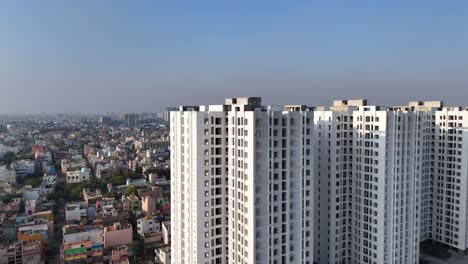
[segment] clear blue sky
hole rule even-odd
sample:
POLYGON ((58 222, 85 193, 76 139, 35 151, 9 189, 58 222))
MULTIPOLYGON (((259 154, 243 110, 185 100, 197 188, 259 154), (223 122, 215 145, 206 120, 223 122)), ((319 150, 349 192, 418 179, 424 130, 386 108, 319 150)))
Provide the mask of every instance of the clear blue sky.
POLYGON ((442 99, 451 104, 468 105, 468 1, 261 1, 257 0, 243 1, 107 1, 103 0, 61 1, 14 1, 0 1, 0 112, 94 112, 157 111, 171 105, 220 103, 225 97, 240 96, 263 96, 265 103, 301 103, 311 105, 325 105, 335 98, 368 98, 375 104, 401 104, 418 99, 442 99))

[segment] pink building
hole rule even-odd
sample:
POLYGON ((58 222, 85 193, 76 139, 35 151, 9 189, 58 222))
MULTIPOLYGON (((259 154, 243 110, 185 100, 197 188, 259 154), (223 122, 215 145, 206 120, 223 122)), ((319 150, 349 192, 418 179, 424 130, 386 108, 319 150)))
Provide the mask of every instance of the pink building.
POLYGON ((151 186, 153 187, 143 189, 139 189, 138 192, 139 196, 141 197, 149 195, 158 200, 163 198, 163 191, 161 187, 159 186, 151 186))
POLYGON ((34 155, 36 152, 40 152, 43 153, 44 151, 44 147, 42 146, 33 146, 31 150, 31 151, 34 155))
POLYGON ((114 250, 112 250, 111 260, 111 264, 126 264, 130 263, 128 257, 128 247, 125 245, 121 246, 119 246, 114 250))
POLYGON ((151 213, 156 212, 156 198, 150 195, 149 195, 142 197, 142 211, 146 213, 151 213))
POLYGON ((25 204, 25 214, 29 216, 35 214, 36 201, 34 200, 27 200, 25 204))
POLYGON ((103 234, 104 242, 104 247, 107 248, 120 245, 130 245, 132 242, 132 229, 131 225, 122 225, 119 223, 115 223, 111 226, 105 227, 104 230, 104 236, 103 234))

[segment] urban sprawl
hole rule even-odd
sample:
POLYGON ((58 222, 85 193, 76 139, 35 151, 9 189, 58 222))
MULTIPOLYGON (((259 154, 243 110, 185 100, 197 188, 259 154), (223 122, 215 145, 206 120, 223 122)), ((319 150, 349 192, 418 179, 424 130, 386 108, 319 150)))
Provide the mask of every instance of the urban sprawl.
POLYGON ((264 264, 296 263, 371 264, 424 263, 422 252, 429 251, 463 255, 468 250, 468 107, 445 106, 442 101, 411 102, 400 106, 375 106, 364 100, 336 100, 329 106, 283 105, 263 105, 260 97, 227 98, 222 105, 179 106, 160 113, 91 115, 72 114, 0 116, 0 264, 69 263, 195 263, 264 264))

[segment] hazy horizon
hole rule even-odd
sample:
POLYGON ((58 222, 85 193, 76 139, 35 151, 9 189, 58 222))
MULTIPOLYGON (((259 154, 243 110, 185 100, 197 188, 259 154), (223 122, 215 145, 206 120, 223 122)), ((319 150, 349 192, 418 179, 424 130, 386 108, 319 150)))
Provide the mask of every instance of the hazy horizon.
POLYGON ((447 105, 468 105, 468 1, 394 1, 385 3, 372 1, 357 1, 340 3, 300 1, 279 2, 265 1, 200 1, 185 3, 178 1, 124 1, 41 1, 4 1, 0 3, 0 108, 0 114, 23 113, 52 113, 75 112, 95 114, 109 112, 159 112, 169 106, 211 104, 221 104, 226 97, 261 96, 264 104, 287 104, 328 105, 335 99, 367 98, 372 105, 402 105, 414 100, 442 100, 447 105))

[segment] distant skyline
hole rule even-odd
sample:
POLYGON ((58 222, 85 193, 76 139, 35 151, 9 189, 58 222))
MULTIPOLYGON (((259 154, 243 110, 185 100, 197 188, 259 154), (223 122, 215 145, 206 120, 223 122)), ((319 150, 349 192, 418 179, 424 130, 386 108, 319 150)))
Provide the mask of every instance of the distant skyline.
POLYGON ((329 105, 333 99, 368 98, 371 104, 388 105, 401 105, 413 100, 443 100, 448 105, 468 105, 468 1, 286 1, 176 1, 57 1, 7 1, 0 2, 0 114, 11 113, 69 112, 92 113, 117 112, 159 112, 170 106, 208 104, 217 104, 226 97, 261 96, 265 104, 286 104, 329 105))

